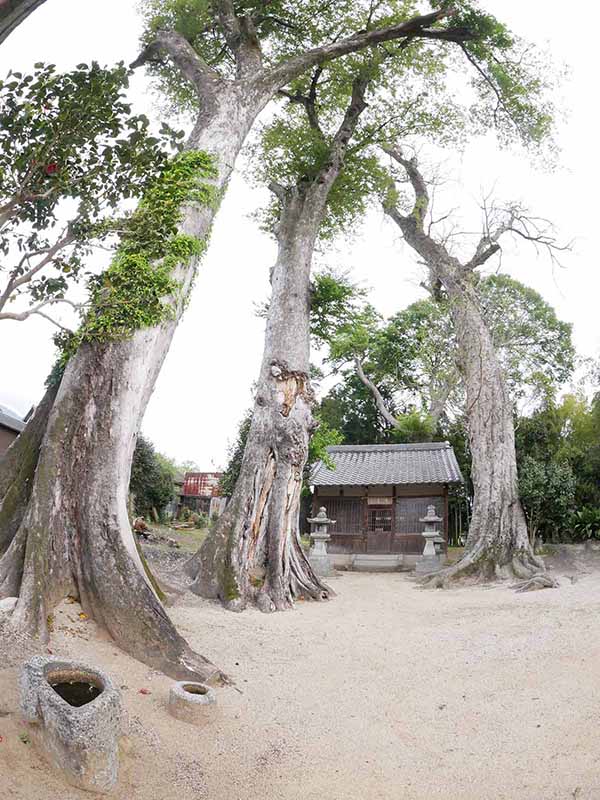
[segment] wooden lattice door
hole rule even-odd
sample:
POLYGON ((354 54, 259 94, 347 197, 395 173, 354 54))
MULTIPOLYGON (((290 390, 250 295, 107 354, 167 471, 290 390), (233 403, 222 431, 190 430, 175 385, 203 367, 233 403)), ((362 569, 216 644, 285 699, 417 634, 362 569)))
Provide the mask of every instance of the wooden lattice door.
POLYGON ((368 528, 367 539, 367 549, 369 553, 390 553, 393 533, 393 510, 391 506, 381 507, 377 507, 369 506, 367 510, 367 524, 368 528))

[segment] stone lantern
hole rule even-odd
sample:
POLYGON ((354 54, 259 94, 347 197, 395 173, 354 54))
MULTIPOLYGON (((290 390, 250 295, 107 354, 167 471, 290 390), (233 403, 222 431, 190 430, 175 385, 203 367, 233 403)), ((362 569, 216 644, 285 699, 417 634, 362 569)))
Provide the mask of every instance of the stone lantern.
POLYGON ((316 517, 307 520, 310 524, 314 526, 311 535, 312 544, 308 555, 308 559, 316 575, 320 577, 331 577, 334 573, 327 551, 327 543, 330 539, 330 535, 327 527, 337 521, 328 519, 325 507, 321 507, 316 517))
POLYGON ((435 509, 434 505, 428 505, 426 516, 418 520, 424 523, 425 529, 422 535, 426 541, 425 547, 422 555, 417 562, 415 570, 417 574, 426 574, 438 571, 442 565, 442 561, 440 556, 436 551, 436 544, 440 539, 440 533, 437 527, 440 522, 443 522, 443 518, 436 515, 435 509))

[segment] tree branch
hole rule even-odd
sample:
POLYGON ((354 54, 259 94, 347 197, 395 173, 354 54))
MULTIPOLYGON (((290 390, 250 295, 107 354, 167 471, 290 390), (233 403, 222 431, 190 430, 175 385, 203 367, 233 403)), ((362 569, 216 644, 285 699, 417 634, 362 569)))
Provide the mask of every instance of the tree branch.
POLYGON ((274 67, 262 71, 256 77, 257 82, 261 82, 268 92, 275 92, 315 65, 392 40, 408 38, 422 38, 448 41, 458 43, 476 38, 471 32, 463 28, 434 29, 429 26, 451 16, 453 12, 448 10, 439 10, 429 14, 418 16, 398 24, 364 32, 317 47, 292 57, 274 67))
POLYGON ((317 92, 317 88, 318 82, 324 68, 319 65, 316 69, 312 77, 307 97, 299 93, 293 94, 280 88, 277 93, 286 98, 291 102, 300 104, 305 108, 307 115, 310 127, 318 133, 322 140, 326 138, 320 126, 316 108, 317 92))
POLYGON ((242 78, 255 73, 262 68, 262 57, 260 45, 252 17, 247 15, 237 16, 232 0, 213 0, 212 4, 227 44, 235 60, 237 77, 242 78))
POLYGON ((398 422, 389 411, 386 406, 380 391, 374 383, 369 379, 364 371, 362 363, 359 357, 355 356, 354 361, 356 373, 361 381, 369 390, 372 394, 375 400, 377 408, 382 416, 389 425, 394 428, 398 428, 398 422))
POLYGON ((286 201, 286 192, 285 187, 275 181, 271 181, 268 185, 269 190, 279 199, 282 204, 286 201))
POLYGON ((22 312, 0 312, 0 321, 4 320, 23 321, 32 316, 40 316, 47 320, 64 331, 71 333, 72 331, 64 326, 44 312, 40 310, 49 305, 54 305, 59 302, 66 302, 74 306, 73 302, 62 299, 49 299, 42 302, 37 305, 22 312))
POLYGON ((360 116, 367 106, 364 98, 369 79, 363 76, 358 76, 353 81, 351 98, 343 119, 333 139, 329 152, 329 159, 316 176, 313 182, 313 187, 325 200, 331 186, 340 173, 350 140, 358 124, 360 116))
POLYGON ((552 262, 557 262, 556 252, 568 251, 572 245, 559 245, 554 237, 552 227, 548 221, 530 216, 527 211, 517 205, 505 209, 501 212, 505 217, 493 230, 490 221, 491 213, 499 210, 492 208, 490 212, 485 201, 483 207, 485 227, 484 234, 479 241, 473 258, 464 266, 469 269, 474 269, 484 264, 490 258, 501 250, 500 240, 502 236, 508 233, 521 237, 535 246, 545 248, 552 262), (542 228, 540 224, 542 221, 546 227, 542 228))
POLYGON ((13 0, 13 2, 0 2, 0 43, 4 41, 10 34, 17 27, 37 8, 43 4, 46 0, 13 0))
POLYGON ((413 189, 415 196, 415 202, 410 215, 416 222, 421 230, 424 230, 424 221, 430 205, 430 199, 427 185, 418 167, 416 158, 410 159, 405 158, 400 148, 391 146, 383 146, 383 150, 394 160, 403 167, 407 174, 413 189))
MULTIPOLYGON (((76 237, 69 229, 66 234, 53 245, 45 251, 36 251, 36 254, 46 253, 39 263, 19 276, 14 269, 10 276, 6 288, 0 295, 0 312, 4 307, 16 289, 32 280, 34 276, 38 273, 53 260, 57 253, 75 241, 76 237)), ((20 263, 22 264, 27 257, 26 255, 20 263)))
POLYGON ((483 237, 479 243, 475 254, 472 259, 468 262, 467 267, 472 270, 477 268, 483 265, 501 249, 499 242, 493 242, 486 237, 483 237))
POLYGON ((130 65, 133 70, 147 63, 160 61, 163 54, 167 55, 193 87, 200 101, 204 100, 222 84, 222 80, 218 73, 208 66, 184 37, 175 31, 159 31, 154 39, 130 65))

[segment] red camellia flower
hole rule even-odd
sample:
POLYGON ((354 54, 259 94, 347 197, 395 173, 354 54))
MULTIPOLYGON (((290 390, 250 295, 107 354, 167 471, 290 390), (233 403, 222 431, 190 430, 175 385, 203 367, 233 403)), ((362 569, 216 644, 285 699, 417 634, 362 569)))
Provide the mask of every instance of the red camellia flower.
POLYGON ((53 162, 51 162, 45 166, 45 171, 48 176, 55 175, 58 171, 58 167, 57 163, 53 162))

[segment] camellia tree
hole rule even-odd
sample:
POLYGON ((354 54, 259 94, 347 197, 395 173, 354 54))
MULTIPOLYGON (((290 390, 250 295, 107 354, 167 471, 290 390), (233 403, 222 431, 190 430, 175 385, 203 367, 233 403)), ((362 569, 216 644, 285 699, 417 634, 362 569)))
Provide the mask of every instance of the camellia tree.
POLYGON ((165 137, 150 136, 148 119, 143 115, 133 115, 125 97, 129 71, 122 65, 109 69, 82 64, 69 73, 58 73, 54 66, 39 63, 32 74, 10 73, 0 85, 0 218, 0 320, 24 320, 35 315, 51 319, 49 312, 57 303, 70 302, 67 291, 75 282, 90 276, 84 267, 93 247, 104 244, 110 235, 123 230, 127 224, 122 201, 139 196, 165 166, 168 158, 165 137))
POLYGON ((186 300, 218 206, 238 154, 258 114, 282 90, 319 65, 379 45, 405 56, 425 40, 453 65, 461 48, 477 41, 475 50, 463 50, 495 87, 501 86, 506 103, 498 113, 490 106, 487 121, 502 118, 506 108, 527 109, 528 118, 536 120, 535 134, 543 137, 547 108, 539 105, 540 91, 528 102, 528 64, 519 43, 500 25, 470 2, 441 3, 432 13, 421 14, 413 2, 319 4, 310 2, 298 4, 251 2, 239 9, 226 0, 208 4, 200 0, 148 2, 148 33, 145 49, 134 66, 150 64, 167 87, 176 91, 187 82, 186 98, 193 108, 194 126, 181 155, 175 158, 142 202, 114 260, 94 293, 83 326, 66 346, 62 360, 65 367, 55 399, 48 395, 0 466, 0 530, 6 551, 0 561, 0 594, 18 597, 10 622, 32 633, 44 634, 49 607, 68 592, 80 598, 85 609, 131 654, 173 676, 218 680, 221 673, 205 659, 193 653, 167 617, 137 555, 126 513, 126 499, 132 453, 141 419, 186 300))

